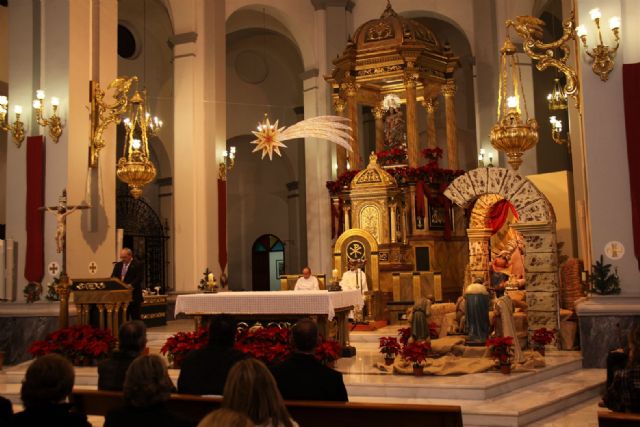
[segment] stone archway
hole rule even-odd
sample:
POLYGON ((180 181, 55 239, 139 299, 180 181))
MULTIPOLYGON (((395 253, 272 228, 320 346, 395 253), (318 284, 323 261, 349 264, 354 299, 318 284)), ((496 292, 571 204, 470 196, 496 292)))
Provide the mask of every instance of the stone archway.
POLYGON ((473 208, 470 227, 467 231, 469 242, 469 269, 472 276, 487 277, 489 262, 489 241, 492 231, 484 226, 484 219, 490 208, 497 200, 504 199, 510 202, 519 214, 519 222, 510 225, 523 236, 526 245, 525 270, 528 311, 529 332, 542 327, 558 330, 558 317, 559 309, 557 301, 559 283, 557 253, 555 216, 552 206, 545 196, 530 181, 511 170, 491 167, 475 169, 455 179, 444 193, 451 201, 464 208, 473 208))

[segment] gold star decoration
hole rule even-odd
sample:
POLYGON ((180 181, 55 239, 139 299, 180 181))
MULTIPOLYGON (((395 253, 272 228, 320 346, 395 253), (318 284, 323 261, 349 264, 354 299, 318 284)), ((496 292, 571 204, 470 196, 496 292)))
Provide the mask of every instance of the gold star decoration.
POLYGON ((352 138, 350 134, 352 128, 345 122, 349 122, 349 119, 337 116, 321 116, 303 120, 289 127, 278 127, 278 120, 271 124, 266 113, 264 120, 258 124, 257 131, 251 131, 257 139, 250 142, 256 145, 252 152, 262 151, 262 160, 267 154, 271 161, 274 153, 281 157, 280 148, 284 148, 288 147, 282 141, 294 139, 313 138, 324 139, 335 143, 343 147, 348 151, 352 151, 350 144, 352 138))

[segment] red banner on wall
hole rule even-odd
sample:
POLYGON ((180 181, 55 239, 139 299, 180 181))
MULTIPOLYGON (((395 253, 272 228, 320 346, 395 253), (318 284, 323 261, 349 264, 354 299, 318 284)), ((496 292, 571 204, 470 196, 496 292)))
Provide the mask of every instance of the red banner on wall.
POLYGON ((26 205, 26 225, 27 239, 24 275, 27 281, 40 283, 44 275, 44 212, 38 208, 44 206, 45 186, 45 145, 43 136, 27 137, 27 175, 26 180, 27 184, 26 205))
POLYGON ((625 121, 627 144, 627 153, 629 168, 633 234, 634 242, 634 252, 640 268, 640 168, 637 167, 640 160, 640 124, 638 120, 640 116, 640 63, 623 64, 623 89, 625 116, 625 121))
POLYGON ((221 269, 221 273, 224 273, 226 269, 228 260, 227 245, 226 215, 226 206, 227 202, 226 189, 226 181, 224 180, 218 179, 218 241, 219 263, 221 269))

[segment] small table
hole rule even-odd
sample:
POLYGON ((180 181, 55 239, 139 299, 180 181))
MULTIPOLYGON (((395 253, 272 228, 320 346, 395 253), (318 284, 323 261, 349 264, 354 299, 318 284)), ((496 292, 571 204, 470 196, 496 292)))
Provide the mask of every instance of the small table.
POLYGON ((232 315, 240 320, 270 320, 275 321, 296 320, 302 317, 316 316, 320 334, 327 338, 329 330, 327 323, 335 318, 338 326, 336 336, 336 340, 344 347, 349 346, 349 330, 347 322, 347 314, 355 307, 363 307, 364 299, 359 290, 334 292, 321 291, 285 291, 227 292, 208 294, 204 293, 184 295, 179 295, 176 301, 175 314, 183 313, 194 317, 197 326, 203 316, 222 314, 232 315))

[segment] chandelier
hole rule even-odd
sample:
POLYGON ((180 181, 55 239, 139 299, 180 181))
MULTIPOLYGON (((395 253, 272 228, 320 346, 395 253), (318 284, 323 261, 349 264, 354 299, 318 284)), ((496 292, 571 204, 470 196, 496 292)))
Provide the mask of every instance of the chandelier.
POLYGON ((497 122, 490 131, 490 138, 492 146, 498 150, 504 152, 508 158, 508 162, 514 170, 518 169, 522 162, 522 154, 536 145, 538 141, 538 124, 534 118, 529 118, 519 70, 519 65, 515 57, 516 48, 508 35, 501 51, 499 95, 497 113, 497 122), (524 116, 522 115, 521 104, 524 108, 524 116))
POLYGON ((137 200, 142 194, 142 187, 152 181, 156 175, 156 170, 149 157, 148 137, 156 134, 162 126, 162 122, 148 113, 145 108, 147 92, 136 90, 129 101, 130 105, 129 116, 123 120, 126 132, 123 155, 117 162, 116 175, 122 181, 128 184, 131 196, 137 200))
POLYGON ((558 78, 555 77, 553 90, 547 96, 548 106, 549 110, 553 111, 562 110, 566 110, 568 105, 567 99, 567 95, 564 91, 562 87, 558 78))

